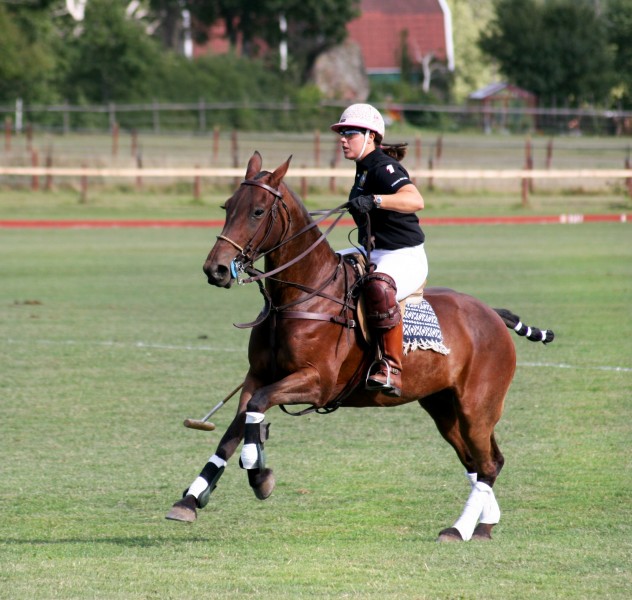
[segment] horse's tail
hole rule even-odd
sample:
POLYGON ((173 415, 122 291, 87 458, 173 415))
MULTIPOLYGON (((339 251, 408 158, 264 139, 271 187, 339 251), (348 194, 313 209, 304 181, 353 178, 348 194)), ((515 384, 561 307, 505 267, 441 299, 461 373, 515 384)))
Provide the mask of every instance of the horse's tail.
POLYGON ((538 328, 524 325, 518 316, 507 309, 501 309, 495 308, 494 310, 502 319, 508 328, 512 329, 520 336, 526 336, 528 340, 537 342, 540 341, 544 344, 547 344, 553 341, 555 336, 553 330, 542 330, 538 328))

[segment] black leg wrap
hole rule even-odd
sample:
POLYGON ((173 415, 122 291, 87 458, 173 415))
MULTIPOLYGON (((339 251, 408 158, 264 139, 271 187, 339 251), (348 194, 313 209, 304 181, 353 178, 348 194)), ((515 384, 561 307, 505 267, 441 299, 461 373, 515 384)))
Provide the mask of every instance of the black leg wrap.
POLYGON ((219 467, 212 462, 208 462, 202 470, 200 476, 207 480, 211 493, 217 486, 217 482, 223 473, 224 471, 224 467, 219 467))
MULTIPOLYGON (((207 480, 208 486, 199 496, 196 500, 197 508, 203 508, 208 504, 211 494, 217 486, 217 483, 224 471, 224 467, 219 467, 213 463, 208 462, 202 470, 199 476, 207 480)), ((183 492, 183 498, 187 495, 189 490, 188 489, 183 492)))
MULTIPOLYGON (((244 444, 254 444, 256 447, 258 456, 256 465, 254 469, 247 469, 249 470, 264 471, 266 461, 264 447, 264 442, 269 438, 269 423, 262 422, 260 423, 249 423, 245 425, 244 444)), ((240 468, 245 469, 244 465, 240 456, 239 462, 240 468)))
POLYGON ((253 443, 262 445, 269 438, 269 430, 270 424, 268 423, 263 422, 259 423, 250 423, 245 425, 244 444, 253 443))

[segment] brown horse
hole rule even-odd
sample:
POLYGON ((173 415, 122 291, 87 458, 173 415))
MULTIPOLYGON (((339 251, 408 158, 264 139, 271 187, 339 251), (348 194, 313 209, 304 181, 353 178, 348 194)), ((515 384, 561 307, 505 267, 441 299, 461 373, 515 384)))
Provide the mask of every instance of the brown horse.
POLYGON ((250 275, 246 282, 258 281, 265 298, 265 308, 254 323, 249 344, 249 369, 244 380, 236 415, 200 475, 166 516, 172 520, 195 521, 197 508, 203 508, 230 458, 244 439, 240 462, 258 499, 268 498, 274 487, 274 475, 265 465, 264 445, 268 431, 263 415, 270 407, 305 404, 322 413, 341 407, 385 407, 417 401, 430 414, 444 439, 454 448, 470 480, 471 492, 460 519, 438 535, 441 541, 491 538, 491 530, 501 516, 492 488, 504 461, 493 435, 516 367, 515 349, 507 326, 535 341, 551 342, 554 333, 523 326, 517 316, 503 309, 495 310, 473 297, 445 288, 427 288, 423 294, 437 315, 449 355, 427 350, 410 352, 404 358, 401 398, 365 390, 362 377, 370 361, 369 349, 356 324, 355 305, 357 274, 354 267, 334 252, 298 197, 282 182, 290 164, 290 158, 273 172, 261 171, 262 156, 255 151, 248 164, 244 181, 226 203, 226 223, 203 267, 210 284, 229 289, 241 273, 250 275), (253 262, 264 256, 264 273, 256 270, 253 262))

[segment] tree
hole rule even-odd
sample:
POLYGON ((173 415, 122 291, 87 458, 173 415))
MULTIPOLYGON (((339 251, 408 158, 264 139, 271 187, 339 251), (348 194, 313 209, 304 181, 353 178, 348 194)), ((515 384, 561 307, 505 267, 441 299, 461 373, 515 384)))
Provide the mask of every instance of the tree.
POLYGON ((358 14, 359 0, 185 0, 185 4, 199 24, 206 26, 197 30, 198 40, 206 35, 208 26, 218 21, 223 21, 228 39, 232 48, 236 49, 240 40, 243 53, 247 56, 256 56, 260 50, 259 41, 263 41, 268 49, 276 49, 285 35, 287 42, 290 56, 298 71, 303 74, 307 72, 316 56, 325 49, 341 42, 346 35, 346 24, 358 14), (281 15, 287 20, 287 32, 282 32, 280 26, 281 15))
POLYGON ((153 74, 160 64, 159 49, 155 42, 144 33, 140 24, 125 17, 125 5, 121 1, 91 0, 87 5, 81 35, 68 41, 69 60, 70 64, 66 87, 66 96, 73 101, 86 100, 91 102, 134 101, 146 100, 152 93, 151 84, 153 74))
POLYGON ((618 76, 618 81, 613 93, 614 101, 626 107, 632 107, 632 3, 628 0, 608 0, 604 15, 609 40, 614 49, 614 66, 618 76))
POLYGON ((50 102, 56 99, 50 88, 50 84, 55 80, 57 63, 54 53, 50 51, 50 46, 53 42, 52 28, 42 12, 34 10, 26 10, 21 6, 11 11, 0 4, 0 102, 14 102, 16 98, 21 98, 26 102, 50 102))
POLYGON ((606 102, 613 82, 612 52, 608 44, 604 20, 597 15, 593 0, 495 0, 495 14, 488 30, 482 33, 479 42, 482 50, 498 62, 500 72, 511 82, 534 93, 545 103, 561 102, 576 105, 586 102, 606 102))
POLYGON ((493 15, 493 0, 448 0, 452 15, 455 64, 454 80, 452 92, 454 100, 459 103, 465 100, 470 93, 490 83, 494 77, 494 71, 489 57, 482 52, 478 44, 478 39, 482 31, 486 29, 493 15))

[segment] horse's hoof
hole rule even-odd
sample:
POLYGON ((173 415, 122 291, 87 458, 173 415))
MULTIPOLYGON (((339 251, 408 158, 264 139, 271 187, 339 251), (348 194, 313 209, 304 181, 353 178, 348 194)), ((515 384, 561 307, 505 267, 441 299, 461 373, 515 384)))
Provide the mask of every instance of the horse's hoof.
POLYGON ((463 542, 464 540, 459 530, 453 527, 452 527, 441 530, 437 539, 437 542, 463 542))
POLYGON ((257 498, 261 500, 265 500, 271 495, 275 485, 275 478, 272 470, 267 468, 262 471, 255 469, 248 470, 248 474, 249 482, 257 498))
POLYGON ((491 524, 479 523, 476 527, 472 535, 471 539, 482 540, 492 540, 491 531, 495 524, 491 524))
POLYGON ((165 518, 169 520, 172 520, 184 522, 193 522, 197 519, 196 500, 193 495, 187 495, 181 500, 175 503, 165 518))

